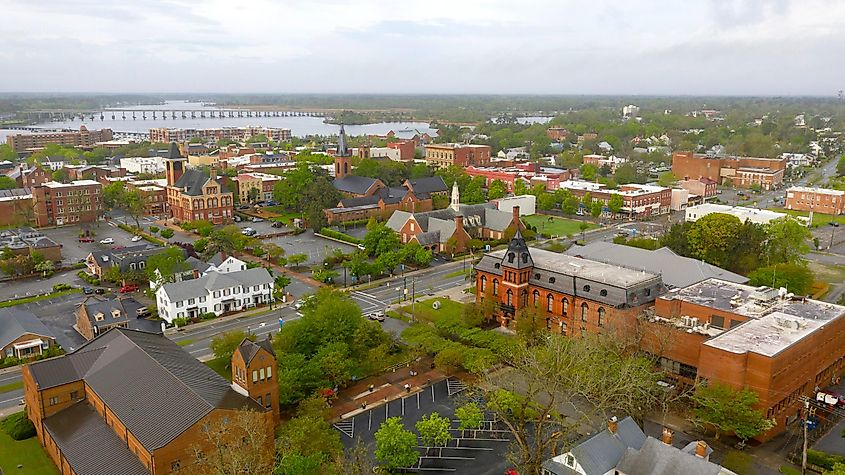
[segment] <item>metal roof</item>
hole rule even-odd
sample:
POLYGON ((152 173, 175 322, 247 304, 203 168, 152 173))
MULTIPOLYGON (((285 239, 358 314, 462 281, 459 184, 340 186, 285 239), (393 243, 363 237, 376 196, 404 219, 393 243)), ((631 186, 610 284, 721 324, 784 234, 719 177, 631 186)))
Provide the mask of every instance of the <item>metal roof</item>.
POLYGON ((0 309, 0 349, 8 345, 21 336, 28 333, 55 339, 55 337, 52 333, 31 311, 14 307, 0 309))

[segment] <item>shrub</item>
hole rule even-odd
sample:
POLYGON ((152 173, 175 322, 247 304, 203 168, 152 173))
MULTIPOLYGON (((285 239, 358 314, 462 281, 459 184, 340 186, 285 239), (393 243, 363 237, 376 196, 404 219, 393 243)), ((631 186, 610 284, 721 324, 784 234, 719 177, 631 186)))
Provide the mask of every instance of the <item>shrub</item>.
POLYGON ((172 321, 173 325, 177 327, 181 327, 185 326, 189 323, 188 319, 183 317, 184 318, 174 318, 172 321))
POLYGON ((100 285, 100 281, 98 277, 95 275, 90 275, 84 271, 79 271, 76 275, 87 283, 91 285, 100 285))
POLYGON ((156 226, 150 226, 149 231, 153 234, 157 234, 160 230, 160 228, 156 226))
POLYGON ((25 412, 20 412, 6 417, 0 424, 5 432, 13 439, 18 441, 30 438, 36 435, 36 431, 34 426, 30 420, 26 417, 25 412))
POLYGON ((201 320, 208 320, 216 318, 216 314, 212 312, 208 312, 201 314, 200 317, 201 320))
POLYGON ((348 235, 338 231, 333 230, 325 227, 320 230, 320 234, 324 236, 336 239, 342 241, 357 245, 362 243, 362 240, 348 235))
POLYGON ((810 449, 807 454, 808 463, 815 465, 828 470, 832 469, 836 463, 845 463, 845 457, 810 449))
POLYGON ((163 238, 167 239, 172 238, 174 234, 173 230, 169 229, 165 229, 161 230, 160 234, 163 238))
POLYGON ((68 284, 60 283, 59 284, 55 284, 52 288, 54 292, 57 292, 71 289, 74 287, 68 284))

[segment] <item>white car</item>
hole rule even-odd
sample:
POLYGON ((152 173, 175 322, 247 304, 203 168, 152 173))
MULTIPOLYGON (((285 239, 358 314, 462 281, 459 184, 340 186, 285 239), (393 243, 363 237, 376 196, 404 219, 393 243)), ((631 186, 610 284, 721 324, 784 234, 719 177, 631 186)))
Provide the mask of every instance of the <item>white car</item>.
POLYGON ((135 235, 137 236, 133 236, 131 239, 132 242, 138 242, 142 240, 143 238, 139 235, 135 235))
POLYGON ((106 238, 99 241, 101 245, 102 244, 114 244, 115 242, 113 238, 109 237, 110 238, 106 238))
POLYGON ((254 223, 263 222, 264 220, 262 218, 256 217, 254 217, 250 220, 254 223))

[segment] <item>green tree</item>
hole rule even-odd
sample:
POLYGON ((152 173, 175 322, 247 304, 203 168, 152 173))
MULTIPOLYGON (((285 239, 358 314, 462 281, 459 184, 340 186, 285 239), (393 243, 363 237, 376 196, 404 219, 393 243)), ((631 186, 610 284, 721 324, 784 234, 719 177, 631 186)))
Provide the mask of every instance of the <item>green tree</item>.
POLYGON ((486 179, 479 176, 474 178, 468 182, 464 189, 461 193, 460 198, 462 203, 471 204, 476 204, 486 202, 483 188, 486 179))
POLYGON ((537 201, 537 205, 540 209, 545 210, 550 210, 555 208, 558 203, 556 195, 551 193, 543 193, 538 197, 537 201))
POLYGON ((249 203, 256 203, 258 200, 260 193, 259 189, 254 187, 251 187, 247 194, 247 198, 249 203))
POLYGON ((590 208, 590 212, 591 216, 595 217, 599 217, 601 214, 603 210, 604 204, 602 201, 596 200, 594 201, 593 201, 590 208))
POLYGON ((581 177, 585 180, 590 181, 595 180, 597 173, 597 169, 594 165, 590 164, 584 164, 580 166, 581 177))
POLYGON ((275 473, 279 475, 298 475, 310 473, 318 474, 325 473, 330 470, 330 464, 343 453, 343 446, 338 432, 327 422, 328 416, 324 399, 320 397, 312 397, 303 401, 299 405, 295 416, 281 426, 277 444, 279 459, 279 464, 275 473), (313 470, 302 469, 313 465, 313 470))
POLYGON ((636 183, 640 181, 639 176, 636 169, 633 165, 629 164, 624 164, 617 168, 614 174, 615 181, 619 184, 623 184, 636 183))
POLYGON ((747 389, 737 389, 718 383, 699 384, 691 398, 695 404, 694 414, 696 422, 715 428, 717 439, 721 433, 733 433, 742 440, 746 440, 767 431, 775 425, 773 421, 765 418, 761 412, 753 407, 758 403, 758 396, 754 391, 747 389))
POLYGON ((841 156, 843 157, 840 157, 837 163, 836 169, 837 175, 841 177, 845 175, 845 155, 841 156))
POLYGON ((67 169, 62 168, 52 172, 51 176, 52 180, 61 183, 69 183, 69 175, 67 169))
POLYGON ((688 232, 687 238, 690 249, 694 256, 719 267, 728 267, 729 261, 736 256, 730 255, 737 241, 742 223, 736 216, 719 213, 711 213, 697 220, 688 232))
POLYGON ((529 189, 526 181, 522 179, 518 178, 514 180, 514 196, 520 196, 524 195, 529 194, 529 189))
POLYGON ((19 188, 18 184, 15 180, 4 175, 0 175, 0 190, 14 189, 19 188))
POLYGON ((18 155, 10 145, 6 144, 0 144, 0 161, 7 161, 16 162, 18 159, 18 155))
POLYGON ((658 185, 665 187, 672 187, 678 180, 676 176, 670 171, 668 171, 660 174, 658 178, 658 185))
POLYGON ((293 254, 288 256, 287 260, 289 265, 293 267, 297 267, 301 264, 308 260, 308 256, 302 252, 297 254, 293 254))
POLYGON ((175 282, 177 273, 189 271, 190 267, 185 258, 184 252, 181 248, 175 247, 167 247, 158 253, 149 257, 145 269, 146 274, 151 282, 157 282, 158 284, 154 290, 166 283, 175 282))
POLYGON ((42 277, 46 278, 52 275, 55 271, 55 266, 52 260, 43 260, 35 265, 35 270, 41 273, 42 277))
POLYGON ((244 235, 239 227, 232 225, 228 225, 218 229, 214 229, 208 237, 208 242, 206 246, 206 255, 212 256, 220 252, 225 252, 230 254, 234 251, 242 251, 250 245, 254 240, 244 235))
POLYGON ((375 455, 376 459, 382 463, 386 469, 393 470, 408 467, 416 465, 419 459, 419 454, 416 449, 417 443, 417 437, 411 432, 405 429, 403 425, 401 417, 392 417, 385 420, 381 425, 375 435, 376 446, 375 455))
POLYGON ((123 202, 123 195, 125 191, 125 182, 121 181, 117 181, 103 186, 103 202, 106 209, 110 210, 119 206, 119 204, 123 202))
POLYGON ((845 475, 845 462, 836 462, 831 469, 824 472, 824 475, 845 475))
POLYGON ((248 335, 242 330, 235 330, 219 334, 212 339, 210 346, 215 358, 226 361, 226 366, 229 367, 231 358, 239 344, 246 338, 255 341, 255 335, 248 335))
POLYGON ((765 228, 767 239, 766 252, 773 263, 791 263, 798 262, 803 260, 803 255, 810 251, 810 247, 807 241, 813 237, 808 228, 791 217, 787 216, 771 221, 765 228))
POLYGON ((285 296, 285 288, 291 284, 291 278, 284 274, 279 274, 274 279, 274 285, 275 291, 280 295, 276 297, 277 300, 281 300, 281 296, 285 296))
POLYGON ((140 223, 139 218, 144 215, 146 204, 146 199, 140 190, 135 189, 131 190, 127 190, 123 195, 121 204, 123 208, 134 220, 137 228, 140 228, 140 223))
POLYGON ((400 244, 399 238, 397 233, 382 223, 367 232, 363 240, 363 244, 368 254, 372 256, 379 256, 384 253, 392 252, 398 249, 400 244))
POLYGON ((489 200, 493 200, 502 198, 507 195, 507 185, 502 181, 498 179, 494 179, 491 183, 488 188, 487 197, 489 200))
POLYGON ((775 265, 759 268, 751 272, 748 276, 750 285, 759 286, 763 285, 775 288, 784 287, 790 292, 800 295, 805 295, 810 293, 814 280, 814 274, 805 263, 781 263, 775 265))
POLYGON ((578 198, 570 194, 570 196, 566 197, 562 202, 561 208, 563 213, 568 215, 572 215, 576 213, 578 209, 580 202, 578 198))
POLYGON ((455 409, 455 417, 459 420, 459 429, 463 431, 471 430, 474 431, 481 428, 484 418, 483 410, 474 402, 469 402, 455 409))
POLYGON ((450 431, 451 425, 451 420, 446 417, 440 416, 438 412, 432 412, 431 414, 425 415, 417 422, 415 426, 422 442, 424 446, 433 447, 440 447, 440 453, 442 456, 442 447, 446 445, 452 438, 450 431))
POLYGON ((273 243, 263 243, 263 245, 269 259, 276 262, 285 255, 286 252, 284 248, 273 243))
POLYGON ((614 193, 611 196, 608 202, 608 208, 613 215, 616 215, 620 213, 624 205, 624 200, 622 196, 614 193))

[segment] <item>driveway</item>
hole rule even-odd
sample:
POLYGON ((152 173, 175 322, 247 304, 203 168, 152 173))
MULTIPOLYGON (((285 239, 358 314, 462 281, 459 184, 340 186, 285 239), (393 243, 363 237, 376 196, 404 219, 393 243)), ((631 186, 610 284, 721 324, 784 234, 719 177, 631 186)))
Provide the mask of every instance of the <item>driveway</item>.
POLYGON ((76 286, 88 285, 76 276, 76 271, 66 271, 55 274, 51 277, 45 279, 41 278, 33 278, 21 280, 17 280, 0 283, 0 301, 41 294, 50 292, 55 284, 64 283, 76 286))
POLYGON ((285 250, 287 255, 302 253, 309 257, 305 264, 309 266, 321 263, 324 258, 328 256, 336 249, 340 249, 345 253, 353 252, 357 249, 355 246, 320 237, 314 235, 313 230, 310 229, 298 235, 290 235, 277 237, 263 240, 263 242, 271 242, 280 246, 285 250))

